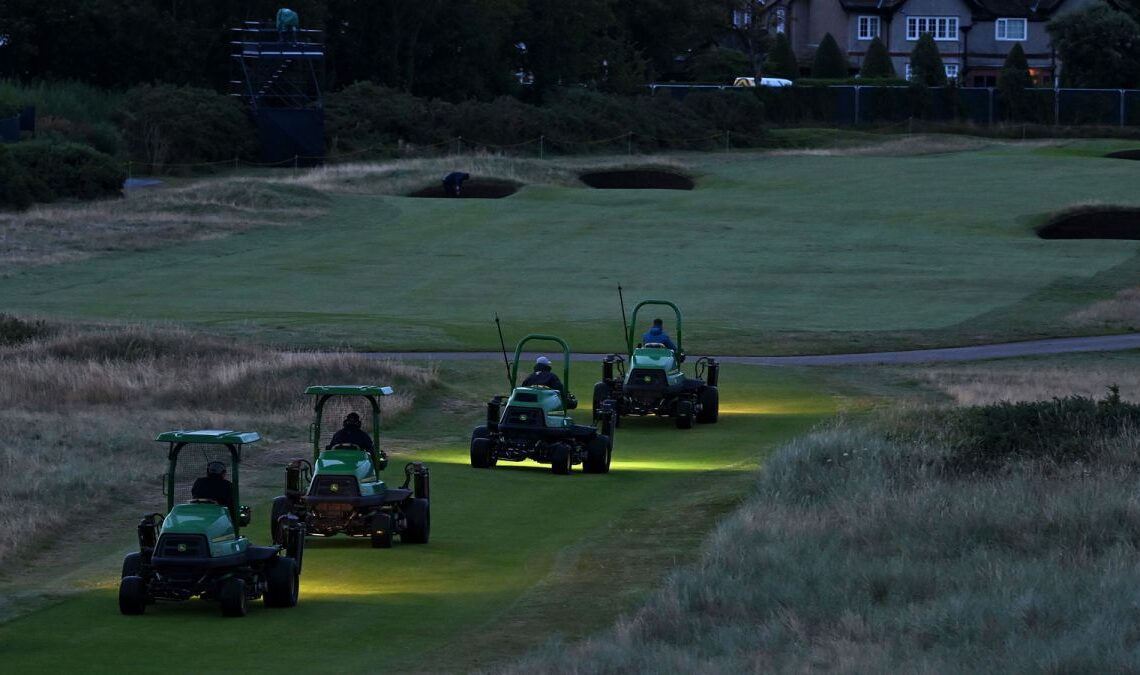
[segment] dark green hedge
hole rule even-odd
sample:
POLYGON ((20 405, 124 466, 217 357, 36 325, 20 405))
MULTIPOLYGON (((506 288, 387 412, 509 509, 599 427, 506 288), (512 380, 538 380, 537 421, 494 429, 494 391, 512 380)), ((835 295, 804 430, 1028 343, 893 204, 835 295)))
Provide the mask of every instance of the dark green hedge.
POLYGON ((604 151, 627 147, 631 131, 634 147, 643 150, 670 148, 707 147, 726 132, 733 132, 734 145, 756 144, 764 137, 765 117, 763 104, 751 93, 733 90, 697 92, 678 102, 668 96, 608 94, 586 89, 569 89, 546 96, 543 106, 532 105, 507 96, 489 102, 469 101, 456 104, 422 99, 364 82, 329 96, 326 107, 326 129, 331 157, 368 150, 389 154, 399 153, 401 146, 441 145, 462 137, 464 146, 508 147, 543 139, 547 152, 578 152, 604 139, 612 139, 613 146, 599 145, 604 151))
POLYGON ((183 172, 196 169, 208 168, 210 164, 251 157, 256 146, 254 126, 239 100, 208 90, 168 85, 136 87, 126 93, 117 117, 124 134, 129 154, 133 160, 145 163, 154 171, 174 170, 183 172))
POLYGON ((60 143, 49 141, 30 141, 9 146, 12 158, 26 178, 26 184, 32 199, 37 202, 52 202, 61 199, 94 199, 120 195, 124 181, 127 176, 125 168, 116 160, 85 145, 74 143, 60 143))

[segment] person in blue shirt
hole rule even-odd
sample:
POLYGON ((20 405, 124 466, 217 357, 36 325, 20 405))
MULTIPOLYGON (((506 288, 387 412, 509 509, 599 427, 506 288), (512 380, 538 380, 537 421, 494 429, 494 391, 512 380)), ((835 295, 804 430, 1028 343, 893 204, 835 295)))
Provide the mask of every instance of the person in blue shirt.
POLYGON ((669 349, 673 351, 677 351, 677 347, 668 335, 663 328, 663 320, 659 318, 654 319, 652 327, 643 335, 643 344, 647 345, 653 343, 657 343, 662 344, 669 349))

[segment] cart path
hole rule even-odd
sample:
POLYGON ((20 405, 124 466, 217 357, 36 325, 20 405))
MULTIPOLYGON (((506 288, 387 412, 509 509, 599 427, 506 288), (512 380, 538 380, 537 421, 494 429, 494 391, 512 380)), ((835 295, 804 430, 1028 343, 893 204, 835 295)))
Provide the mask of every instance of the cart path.
MULTIPOLYGON (((1047 339, 984 345, 919 350, 820 355, 786 356, 714 356, 721 363, 780 366, 886 365, 942 362, 973 361, 1031 356, 1088 352, 1107 352, 1140 349, 1140 332, 1118 335, 1047 339)), ((502 358, 501 352, 455 352, 434 351, 430 352, 364 352, 365 357, 377 359, 456 361, 475 361, 496 360, 502 358)), ((573 355, 576 360, 601 361, 606 354, 586 353, 573 355)), ((526 352, 524 356, 534 358, 539 352, 526 352)))

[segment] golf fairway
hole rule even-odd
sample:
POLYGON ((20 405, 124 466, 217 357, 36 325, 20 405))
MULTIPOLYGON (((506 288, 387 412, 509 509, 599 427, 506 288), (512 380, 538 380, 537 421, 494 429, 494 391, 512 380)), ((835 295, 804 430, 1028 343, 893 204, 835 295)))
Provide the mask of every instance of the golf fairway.
MULTIPOLYGON (((625 419, 618 431, 611 474, 554 476, 542 465, 502 463, 490 471, 470 468, 465 443, 418 453, 432 467, 432 538, 427 546, 396 544, 391 550, 373 550, 364 539, 309 539, 296 609, 266 609, 257 601, 244 619, 223 619, 216 603, 197 600, 148 606, 145 616, 121 616, 115 600, 120 558, 107 558, 105 576, 94 588, 0 626, 0 653, 8 673, 80 669, 84 671, 238 672, 269 668, 323 672, 453 671, 487 667, 554 638, 577 639, 610 624, 621 611, 633 610, 658 578, 697 555, 696 544, 750 487, 755 470, 775 445, 798 434, 835 411, 838 402, 798 370, 733 366, 722 371, 720 423, 681 432, 668 419, 625 419), (633 575, 632 587, 621 580, 633 575)), ((249 534, 255 543, 263 543, 268 504, 257 503, 249 534)), ((135 522, 122 522, 123 542, 130 542, 135 522)), ((395 479, 404 458, 394 455, 389 480, 395 479)), ((583 370, 573 385, 582 391, 588 377, 583 370)), ((478 411, 472 411, 471 426, 478 424, 478 411)))

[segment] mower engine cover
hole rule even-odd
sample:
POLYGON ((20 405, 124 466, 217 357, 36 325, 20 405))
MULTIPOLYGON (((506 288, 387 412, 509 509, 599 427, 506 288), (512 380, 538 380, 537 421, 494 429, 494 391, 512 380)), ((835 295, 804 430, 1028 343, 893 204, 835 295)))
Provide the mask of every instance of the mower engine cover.
POLYGON ((569 428, 573 426, 573 420, 567 415, 562 414, 563 407, 560 393, 553 389, 528 387, 518 387, 513 392, 504 411, 501 423, 506 425, 517 424, 525 424, 530 420, 525 417, 528 410, 541 411, 547 428, 569 428))

